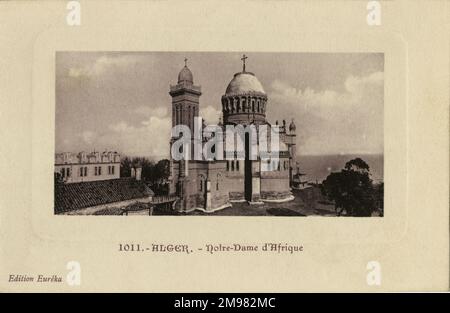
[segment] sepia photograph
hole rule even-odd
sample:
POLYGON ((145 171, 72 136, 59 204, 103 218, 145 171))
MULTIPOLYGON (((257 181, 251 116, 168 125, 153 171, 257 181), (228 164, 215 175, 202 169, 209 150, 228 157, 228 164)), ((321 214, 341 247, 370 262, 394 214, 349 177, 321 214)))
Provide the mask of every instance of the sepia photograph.
POLYGON ((77 215, 136 215, 271 216, 384 217, 384 130, 384 53, 378 53, 153 52, 107 52, 57 51, 56 55, 54 197, 54 214, 77 215))

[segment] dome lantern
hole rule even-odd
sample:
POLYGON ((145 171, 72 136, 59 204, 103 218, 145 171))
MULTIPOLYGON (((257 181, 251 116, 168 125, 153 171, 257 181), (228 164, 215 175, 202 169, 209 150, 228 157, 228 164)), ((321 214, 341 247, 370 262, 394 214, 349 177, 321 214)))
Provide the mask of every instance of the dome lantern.
POLYGON ((178 76, 178 84, 180 84, 184 82, 189 84, 193 84, 193 75, 189 68, 187 66, 187 58, 185 58, 184 61, 185 61, 185 65, 180 72, 178 76))

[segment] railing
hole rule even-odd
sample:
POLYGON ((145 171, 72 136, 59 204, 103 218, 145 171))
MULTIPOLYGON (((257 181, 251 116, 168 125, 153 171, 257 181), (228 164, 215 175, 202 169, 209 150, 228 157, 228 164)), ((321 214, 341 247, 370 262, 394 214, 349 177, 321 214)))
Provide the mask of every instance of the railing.
POLYGON ((153 215, 153 210, 155 206, 163 207, 171 209, 173 205, 174 202, 179 199, 177 196, 170 195, 172 196, 155 196, 150 203, 141 203, 137 202, 129 205, 127 207, 121 208, 120 213, 122 215, 127 215, 131 212, 134 212, 148 210, 148 215, 153 215))
POLYGON ((174 85, 170 85, 170 91, 176 91, 180 89, 184 88, 195 91, 200 92, 201 92, 201 87, 196 85, 183 83, 179 83, 181 84, 174 85))
POLYGON ((173 202, 179 199, 178 198, 177 196, 170 195, 172 196, 154 196, 151 202, 151 204, 159 204, 173 202))

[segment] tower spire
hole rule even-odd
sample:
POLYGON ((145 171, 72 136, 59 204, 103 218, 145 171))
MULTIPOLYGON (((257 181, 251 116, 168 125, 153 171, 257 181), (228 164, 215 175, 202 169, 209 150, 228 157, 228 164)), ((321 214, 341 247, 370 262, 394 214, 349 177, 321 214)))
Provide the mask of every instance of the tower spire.
POLYGON ((243 62, 243 72, 247 71, 245 69, 246 64, 245 63, 247 58, 248 58, 244 53, 243 56, 241 59, 243 62))
POLYGON ((187 62, 188 60, 185 56, 184 60, 185 64, 185 67, 187 67, 187 62))

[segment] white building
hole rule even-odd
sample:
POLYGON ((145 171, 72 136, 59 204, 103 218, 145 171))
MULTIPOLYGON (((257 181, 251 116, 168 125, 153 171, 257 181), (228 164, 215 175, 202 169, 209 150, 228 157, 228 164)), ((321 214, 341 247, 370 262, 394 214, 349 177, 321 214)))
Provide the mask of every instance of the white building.
POLYGON ((77 154, 68 152, 60 153, 55 154, 55 165, 54 169, 55 173, 59 173, 65 183, 70 183, 96 181, 103 180, 116 179, 120 178, 120 155, 116 152, 107 151, 103 152, 90 152, 92 153, 81 152, 77 154))

